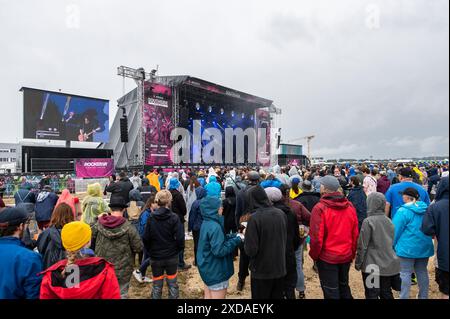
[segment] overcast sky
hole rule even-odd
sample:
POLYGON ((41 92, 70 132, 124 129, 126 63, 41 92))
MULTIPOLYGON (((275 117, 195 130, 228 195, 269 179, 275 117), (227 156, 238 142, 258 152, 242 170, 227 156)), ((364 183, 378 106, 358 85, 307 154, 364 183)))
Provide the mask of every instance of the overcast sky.
MULTIPOLYGON (((285 141, 312 134, 317 136, 312 145, 313 156, 335 157, 406 157, 449 154, 449 0, 322 0, 226 0, 128 1, 98 0, 11 1, 0 0, 0 57, 1 127, 0 142, 18 142, 22 136, 22 95, 18 88, 26 86, 109 99, 112 117, 116 110, 116 100, 123 94, 123 81, 116 74, 117 66, 143 67, 149 71, 158 64, 162 75, 190 75, 273 100, 284 111, 279 121, 285 141)), ((132 80, 126 82, 126 91, 133 88, 132 80)))

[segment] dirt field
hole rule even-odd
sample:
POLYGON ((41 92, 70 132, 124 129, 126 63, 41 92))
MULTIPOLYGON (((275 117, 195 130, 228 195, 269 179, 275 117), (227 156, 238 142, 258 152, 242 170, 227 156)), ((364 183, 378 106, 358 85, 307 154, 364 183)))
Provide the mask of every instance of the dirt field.
MULTIPOLYGON (((179 273, 180 298, 185 299, 199 299, 203 298, 203 289, 204 285, 196 267, 192 267, 190 270, 179 273)), ((305 252, 305 259, 304 268, 306 291, 306 299, 323 299, 323 296, 319 281, 318 276, 312 269, 313 264, 311 258, 307 257, 307 253, 305 252)), ((230 287, 228 291, 227 298, 232 299, 251 299, 250 282, 250 278, 247 279, 245 288, 243 292, 236 291, 238 264, 237 259, 234 266, 235 272, 234 276, 230 280, 230 287)), ((133 299, 150 299, 152 284, 140 284, 133 277, 131 283, 129 297, 133 299)), ((354 299, 364 299, 364 291, 361 274, 352 267, 350 273, 350 285, 354 299)), ((434 267, 434 260, 430 260, 429 266, 430 280, 430 286, 429 299, 440 299, 440 294, 435 280, 434 267)), ((186 243, 185 259, 187 263, 192 264, 194 259, 193 250, 193 241, 189 239, 186 243)), ((418 286, 413 286, 411 290, 411 297, 415 298, 418 292, 418 286)), ((13 200, 8 198, 4 200, 7 205, 13 204, 13 200)), ((394 291, 394 296, 398 299, 398 293, 394 291)), ((167 296, 167 290, 165 286, 164 296, 167 296)), ((149 269, 147 273, 150 277, 151 273, 149 269)), ((81 198, 85 194, 81 194, 81 198)))
MULTIPOLYGON (((204 285, 199 275, 197 268, 193 267, 190 270, 179 273, 180 298, 185 299, 198 299, 203 298, 203 289, 204 285)), ((323 296, 319 281, 318 276, 312 269, 313 263, 309 257, 305 259, 304 270, 305 274, 306 294, 307 299, 323 299, 323 296)), ((249 277, 246 282, 246 286, 243 292, 236 291, 238 264, 238 261, 235 262, 235 273, 230 282, 227 298, 232 299, 251 299, 250 285, 249 277)), ((364 291, 361 274, 352 267, 350 274, 350 284, 353 296, 358 299, 364 299, 364 291)), ((143 299, 150 298, 151 288, 151 284, 139 284, 133 277, 132 279, 129 298, 143 299)), ((439 299, 440 297, 437 285, 434 280, 434 267, 432 262, 430 262, 430 299, 439 299)), ((193 241, 191 240, 186 242, 186 262, 193 264, 193 241)), ((414 299, 418 292, 417 286, 412 286, 411 297, 414 299)), ((398 298, 398 293, 394 292, 395 297, 398 298)), ((152 274, 149 268, 148 275, 152 274)), ((167 291, 165 286, 165 295, 167 295, 167 291)))

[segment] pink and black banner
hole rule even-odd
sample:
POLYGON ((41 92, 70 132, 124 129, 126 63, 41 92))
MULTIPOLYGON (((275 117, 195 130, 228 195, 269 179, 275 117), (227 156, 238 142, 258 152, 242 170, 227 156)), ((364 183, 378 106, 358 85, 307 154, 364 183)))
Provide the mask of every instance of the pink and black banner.
POLYGON ((166 165, 173 165, 170 154, 173 143, 170 139, 170 135, 173 128, 172 120, 172 112, 171 101, 172 95, 171 88, 160 84, 146 82, 144 89, 145 93, 144 114, 145 140, 145 165, 151 166, 166 165))
POLYGON ((79 178, 100 178, 107 177, 111 176, 114 172, 114 159, 76 159, 75 163, 76 175, 79 178))

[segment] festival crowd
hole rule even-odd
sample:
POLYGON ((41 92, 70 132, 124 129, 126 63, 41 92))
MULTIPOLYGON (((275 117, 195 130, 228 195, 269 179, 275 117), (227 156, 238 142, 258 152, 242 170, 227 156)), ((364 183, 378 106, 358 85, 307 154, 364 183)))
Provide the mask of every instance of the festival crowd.
POLYGON ((87 194, 81 200, 66 189, 58 196, 50 185, 43 183, 36 193, 24 177, 18 191, 14 195, 15 207, 7 207, 0 198, 0 299, 127 299, 132 276, 142 284, 152 283, 152 299, 161 299, 165 282, 170 300, 179 298, 178 273, 196 267, 204 284, 204 299, 224 299, 235 271, 234 260, 239 260, 237 290, 242 291, 249 276, 252 299, 305 299, 307 294, 303 269, 305 257, 313 260, 325 299, 353 299, 349 278, 350 267, 360 271, 366 299, 394 299, 394 291, 398 291, 401 299, 411 298, 411 285, 418 285, 418 299, 428 299, 430 288, 429 261, 434 263, 436 281, 443 298, 448 298, 449 246, 449 191, 448 166, 404 164, 352 165, 347 164, 318 167, 285 167, 275 166, 268 170, 247 168, 211 168, 207 170, 181 170, 165 174, 158 170, 145 174, 121 172, 118 176, 111 176, 109 184, 104 188, 98 183, 88 185, 87 194), (194 242, 194 265, 185 262, 185 240, 191 235, 194 242))

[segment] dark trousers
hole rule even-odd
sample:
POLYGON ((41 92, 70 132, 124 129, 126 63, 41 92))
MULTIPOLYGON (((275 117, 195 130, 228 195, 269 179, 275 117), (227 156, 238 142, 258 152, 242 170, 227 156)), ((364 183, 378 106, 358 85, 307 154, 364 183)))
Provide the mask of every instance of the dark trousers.
POLYGON ((153 278, 153 282, 152 299, 161 299, 164 282, 164 279, 166 279, 169 290, 169 299, 178 299, 179 295, 179 287, 177 283, 178 257, 173 258, 164 260, 152 260, 151 263, 153 278))
POLYGON ((194 243, 194 265, 197 265, 197 252, 199 239, 200 235, 200 231, 192 231, 194 243))
POLYGON ((284 299, 284 292, 285 284, 284 277, 275 279, 256 279, 252 277, 251 280, 251 291, 252 299, 284 299))
MULTIPOLYGON (((178 263, 178 267, 181 268, 185 267, 184 252, 184 247, 183 250, 181 250, 178 256, 179 260, 178 263)), ((184 216, 182 219, 180 216, 181 223, 182 221, 183 233, 185 228, 184 220, 184 216)))
POLYGON ((379 276, 379 287, 368 287, 368 284, 376 284, 369 278, 370 274, 362 273, 363 280, 364 284, 365 294, 366 299, 383 299, 390 300, 394 298, 392 291, 392 277, 388 276, 379 276))
POLYGON ((239 271, 238 276, 240 281, 245 281, 245 280, 249 275, 249 267, 250 259, 246 253, 244 248, 244 244, 242 244, 239 246, 240 254, 239 267, 239 271))
POLYGON ((319 277, 324 296, 324 299, 353 299, 349 285, 349 272, 351 263, 339 264, 330 264, 320 260, 317 263, 319 277))
POLYGON ((284 278, 284 295, 285 299, 296 299, 295 293, 295 289, 297 284, 298 277, 297 272, 296 265, 295 263, 293 269, 291 269, 292 267, 288 267, 287 271, 287 275, 284 278))

